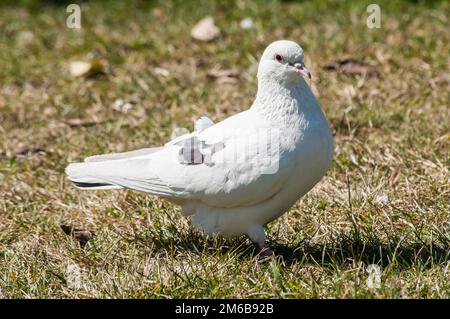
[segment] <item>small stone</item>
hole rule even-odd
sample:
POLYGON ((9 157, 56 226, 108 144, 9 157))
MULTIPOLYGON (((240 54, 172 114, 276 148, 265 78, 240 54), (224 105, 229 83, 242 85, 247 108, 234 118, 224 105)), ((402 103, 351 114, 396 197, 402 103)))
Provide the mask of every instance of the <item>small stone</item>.
POLYGON ((389 198, 387 194, 384 194, 377 196, 375 200, 376 202, 376 203, 385 205, 388 204, 389 204, 389 198))
POLYGON ((86 76, 102 73, 105 73, 105 69, 106 67, 104 62, 100 60, 94 60, 96 59, 93 60, 88 62, 82 61, 74 61, 70 63, 69 67, 69 71, 71 75, 75 77, 86 76))
POLYGON ((254 22, 253 24, 253 20, 249 17, 246 18, 242 20, 241 19, 240 25, 241 29, 247 30, 253 28, 254 22))
POLYGON ((90 63, 81 61, 75 61, 70 63, 70 74, 75 77, 76 77, 84 75, 88 73, 91 67, 90 63))
POLYGON ((133 104, 132 104, 121 99, 118 99, 114 101, 112 108, 117 111, 119 112, 126 113, 130 111, 133 107, 133 104))

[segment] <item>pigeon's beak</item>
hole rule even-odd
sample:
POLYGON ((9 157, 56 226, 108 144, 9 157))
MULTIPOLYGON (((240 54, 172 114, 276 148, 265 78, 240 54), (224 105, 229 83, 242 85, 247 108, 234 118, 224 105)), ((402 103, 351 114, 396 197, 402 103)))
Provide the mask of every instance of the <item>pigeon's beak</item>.
POLYGON ((301 74, 309 79, 311 79, 311 74, 308 69, 303 62, 295 62, 294 65, 295 71, 301 74))

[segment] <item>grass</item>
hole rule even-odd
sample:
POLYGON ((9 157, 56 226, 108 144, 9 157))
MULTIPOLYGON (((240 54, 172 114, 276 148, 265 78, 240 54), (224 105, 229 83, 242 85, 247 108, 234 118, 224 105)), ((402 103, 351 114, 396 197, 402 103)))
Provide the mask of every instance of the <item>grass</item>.
POLYGON ((66 298, 70 297, 131 298, 185 297, 306 298, 450 298, 449 267, 449 104, 450 36, 448 26, 449 2, 379 1, 382 12, 382 29, 366 28, 366 8, 370 1, 350 2, 329 1, 323 2, 208 2, 83 1, 81 31, 65 28, 65 2, 5 1, 0 8, 0 298, 66 298), (245 237, 227 240, 197 233, 171 204, 133 191, 91 192, 78 191, 64 178, 64 166, 92 154, 127 150, 166 142, 175 126, 192 128, 193 120, 206 113, 217 121, 249 107, 256 90, 256 63, 265 46, 280 37, 298 41, 305 50, 306 62, 313 74, 313 88, 332 127, 335 139, 335 154, 332 167, 325 178, 281 218, 269 225, 269 242, 281 258, 259 264, 252 245, 245 237), (382 77, 369 79, 324 71, 323 66, 343 58, 355 58, 375 66, 382 77), (223 32, 221 38, 209 43, 193 42, 188 31, 204 15, 212 15, 223 32), (108 63, 107 74, 89 78, 74 78, 67 72, 70 61, 100 59, 108 63), (96 233, 84 249, 59 228, 64 223, 96 233), (221 82, 207 77, 208 70, 216 67, 239 70, 239 78, 221 82), (366 283, 370 263, 381 266, 381 288, 371 290, 366 283), (78 290, 67 282, 67 268, 74 264, 80 268, 81 285, 78 290), (112 107, 116 98, 135 104, 128 113, 116 112, 112 107), (254 29, 241 31, 238 21, 249 16, 254 20, 254 29), (93 121, 93 125, 68 126, 63 120, 93 121), (169 76, 157 75, 156 67, 168 69, 169 76))

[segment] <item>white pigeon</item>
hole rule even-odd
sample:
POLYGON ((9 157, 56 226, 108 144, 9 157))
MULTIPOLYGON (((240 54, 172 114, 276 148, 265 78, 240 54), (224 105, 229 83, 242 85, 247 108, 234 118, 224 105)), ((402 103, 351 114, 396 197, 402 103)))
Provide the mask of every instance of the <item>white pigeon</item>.
POLYGON ((293 41, 281 40, 269 45, 263 53, 258 69, 258 88, 255 100, 250 108, 216 124, 204 116, 196 122, 195 131, 177 138, 161 147, 149 148, 124 153, 100 155, 89 157, 82 163, 72 163, 66 169, 67 177, 78 187, 84 189, 132 189, 161 197, 181 206, 183 215, 192 217, 192 225, 207 233, 215 233, 229 238, 246 234, 259 247, 263 256, 271 256, 272 252, 266 243, 264 226, 280 216, 313 187, 325 175, 332 161, 333 151, 332 133, 317 101, 304 78, 311 76, 303 61, 304 55, 302 48, 293 41))

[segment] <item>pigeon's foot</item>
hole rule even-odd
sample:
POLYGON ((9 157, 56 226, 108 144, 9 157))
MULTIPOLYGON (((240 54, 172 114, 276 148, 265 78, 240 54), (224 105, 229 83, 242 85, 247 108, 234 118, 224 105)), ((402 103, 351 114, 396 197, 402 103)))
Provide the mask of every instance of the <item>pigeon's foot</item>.
POLYGON ((259 248, 258 259, 261 261, 267 260, 269 258, 273 257, 274 255, 273 251, 268 247, 266 243, 266 239, 264 229, 262 225, 255 225, 251 227, 250 227, 247 234, 254 244, 259 248))
POLYGON ((258 255, 259 260, 263 261, 270 258, 274 256, 274 252, 267 246, 266 246, 262 248, 261 249, 258 255))

